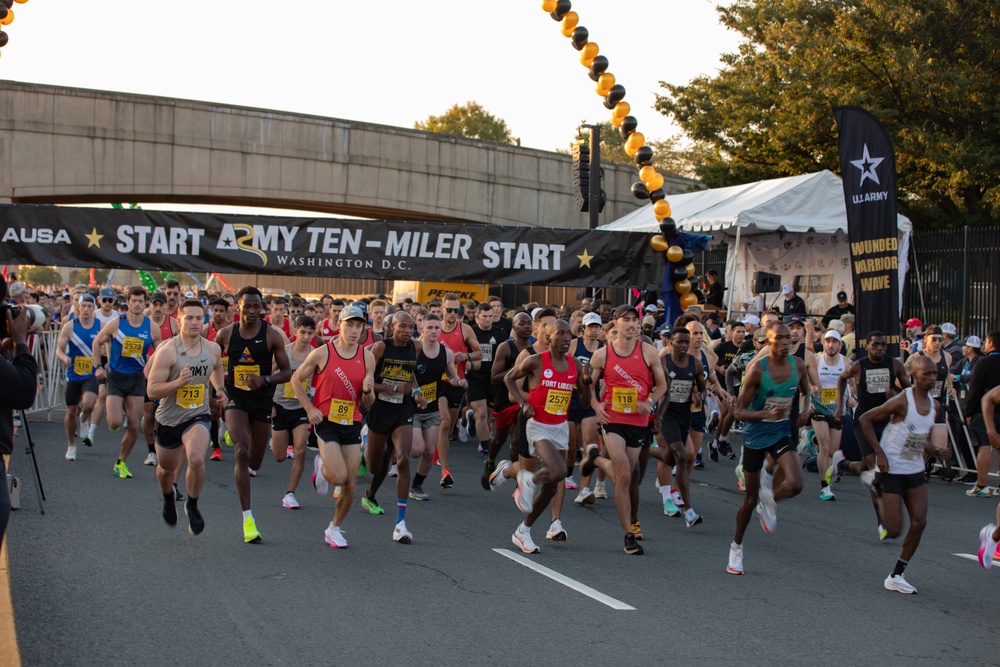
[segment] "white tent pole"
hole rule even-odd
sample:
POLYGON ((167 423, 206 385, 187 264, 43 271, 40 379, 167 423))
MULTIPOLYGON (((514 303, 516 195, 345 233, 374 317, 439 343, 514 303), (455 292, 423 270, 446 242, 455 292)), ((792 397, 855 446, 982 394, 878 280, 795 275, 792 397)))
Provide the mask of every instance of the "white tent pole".
POLYGON ((733 295, 734 293, 733 286, 735 281, 736 271, 736 267, 739 257, 739 248, 741 233, 741 226, 737 223, 737 228, 734 248, 732 252, 734 252, 734 260, 732 264, 732 271, 731 275, 727 275, 727 319, 733 319, 732 306, 733 295))

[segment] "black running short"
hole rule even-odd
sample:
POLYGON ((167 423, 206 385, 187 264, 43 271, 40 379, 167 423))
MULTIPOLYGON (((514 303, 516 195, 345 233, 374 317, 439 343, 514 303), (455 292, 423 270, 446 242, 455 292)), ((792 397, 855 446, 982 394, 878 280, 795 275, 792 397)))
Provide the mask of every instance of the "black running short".
POLYGON ((335 424, 327 420, 325 420, 314 426, 314 430, 318 438, 328 444, 335 443, 343 446, 352 445, 359 445, 362 441, 361 432, 363 427, 359 422, 349 426, 335 424))
POLYGON ((816 422, 822 422, 828 424, 829 428, 833 430, 843 430, 843 419, 836 419, 831 415, 826 415, 814 412, 811 416, 811 421, 816 422))
POLYGON ((485 400, 491 409, 495 406, 495 400, 498 388, 492 385, 488 380, 470 376, 467 377, 468 383, 468 399, 470 403, 479 400, 485 400))
POLYGON ((649 448, 653 440, 649 426, 641 426, 617 424, 610 423, 601 425, 601 430, 606 434, 610 433, 617 435, 623 439, 627 447, 632 448, 649 448))
POLYGON ((527 418, 524 417, 523 410, 519 408, 516 413, 517 425, 516 433, 517 449, 519 456, 526 459, 531 458, 530 451, 530 446, 527 437, 526 428, 527 418))
MULTIPOLYGON (((871 456, 875 456, 875 452, 870 445, 862 430, 860 417, 856 415, 853 424, 853 430, 856 441, 864 458, 871 456)), ((888 420, 873 423, 876 439, 880 441, 884 430, 888 423, 888 420)))
POLYGON ((776 463, 780 457, 790 452, 794 453, 796 449, 790 437, 783 437, 779 441, 761 449, 751 449, 744 444, 742 462, 744 471, 750 473, 759 473, 763 467, 767 454, 770 454, 776 463))
POLYGON ((227 387, 226 391, 229 396, 229 401, 225 408, 226 412, 233 410, 244 412, 248 415, 249 420, 270 423, 273 404, 273 388, 266 390, 261 393, 248 393, 227 387))
POLYGON ((461 407, 465 394, 465 389, 459 387, 455 387, 445 382, 439 383, 439 400, 443 398, 447 399, 448 409, 457 409, 461 407))
POLYGON ((98 379, 92 376, 89 378, 79 382, 67 382, 65 393, 65 402, 67 406, 76 406, 80 404, 82 397, 84 393, 92 393, 97 394, 99 389, 98 379))
POLYGON ((208 434, 210 429, 211 419, 210 415, 206 414, 198 415, 186 420, 175 426, 165 426, 157 421, 155 425, 155 440, 157 445, 161 448, 171 450, 179 448, 183 445, 182 438, 184 434, 192 428, 200 424, 206 429, 206 434, 208 434))
POLYGON ((391 403, 377 399, 370 407, 367 417, 367 421, 370 431, 386 435, 392 434, 396 429, 401 427, 412 426, 414 410, 412 404, 408 401, 401 404, 391 403))
POLYGON ((300 426, 307 425, 309 421, 307 414, 304 408, 292 409, 287 409, 276 403, 274 405, 274 416, 272 419, 272 429, 275 431, 291 431, 300 426))
POLYGON ((661 430, 665 441, 669 446, 680 442, 682 446, 686 441, 691 428, 691 413, 689 412, 682 416, 676 413, 668 412, 661 417, 661 430))
POLYGON ((926 474, 922 473, 902 474, 894 474, 890 473, 881 475, 878 485, 882 493, 890 493, 896 495, 904 496, 908 490, 922 486, 927 484, 926 474))
POLYGON ((596 417, 596 413, 594 409, 589 407, 585 408, 580 405, 574 406, 572 401, 570 407, 568 414, 568 420, 579 425, 584 419, 596 417))
POLYGON ((146 380, 143 373, 124 374, 108 369, 110 375, 108 379, 108 395, 121 397, 123 398, 133 396, 144 397, 146 393, 146 380))

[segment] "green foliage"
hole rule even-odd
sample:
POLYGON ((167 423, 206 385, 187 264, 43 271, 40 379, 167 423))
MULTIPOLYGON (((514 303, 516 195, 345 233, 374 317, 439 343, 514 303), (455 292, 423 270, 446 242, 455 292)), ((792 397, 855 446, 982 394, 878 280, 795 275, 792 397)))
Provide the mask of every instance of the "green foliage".
POLYGON ((925 227, 987 224, 1000 215, 1000 125, 996 121, 1000 85, 1000 12, 996 0, 977 3, 951 0, 738 0, 719 10, 723 24, 745 37, 737 53, 725 54, 719 75, 698 77, 684 86, 660 82, 666 94, 658 96, 656 108, 679 124, 693 142, 697 176, 710 188, 825 169, 839 171, 836 128, 831 107, 856 104, 872 112, 888 129, 896 150, 900 210, 925 227))
POLYGON ((58 286, 63 284, 63 279, 60 273, 55 267, 45 266, 21 266, 19 276, 28 286, 58 286))
POLYGON ((478 103, 471 101, 463 105, 455 104, 443 114, 438 116, 430 116, 425 122, 417 121, 414 125, 415 129, 466 137, 507 144, 512 144, 516 143, 505 121, 494 116, 488 112, 478 103))

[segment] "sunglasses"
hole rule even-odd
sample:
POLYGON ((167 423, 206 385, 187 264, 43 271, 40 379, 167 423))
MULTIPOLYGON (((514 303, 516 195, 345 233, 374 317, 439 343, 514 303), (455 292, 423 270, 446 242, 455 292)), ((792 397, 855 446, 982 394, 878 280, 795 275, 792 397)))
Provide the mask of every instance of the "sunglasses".
POLYGON ((937 336, 933 336, 930 338, 931 342, 943 342, 943 337, 937 336))
POLYGON ((444 308, 445 312, 457 314, 462 312, 464 311, 460 308, 444 308))
POLYGON ((116 299, 112 298, 102 298, 101 301, 103 303, 114 303, 116 299))

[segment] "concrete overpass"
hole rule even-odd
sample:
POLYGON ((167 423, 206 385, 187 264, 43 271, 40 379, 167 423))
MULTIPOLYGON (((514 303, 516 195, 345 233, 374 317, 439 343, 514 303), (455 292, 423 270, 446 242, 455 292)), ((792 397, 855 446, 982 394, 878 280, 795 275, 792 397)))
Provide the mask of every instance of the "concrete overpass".
MULTIPOLYGON (((180 202, 300 209, 371 218, 470 222, 555 227, 587 227, 587 215, 576 210, 568 155, 420 131, 323 117, 149 96, 0 81, 0 201, 19 203, 180 202)), ((609 222, 637 208, 629 187, 638 178, 634 166, 604 164, 607 203, 600 223, 609 222)), ((664 187, 670 193, 685 191, 692 182, 680 177, 668 177, 664 187)))

